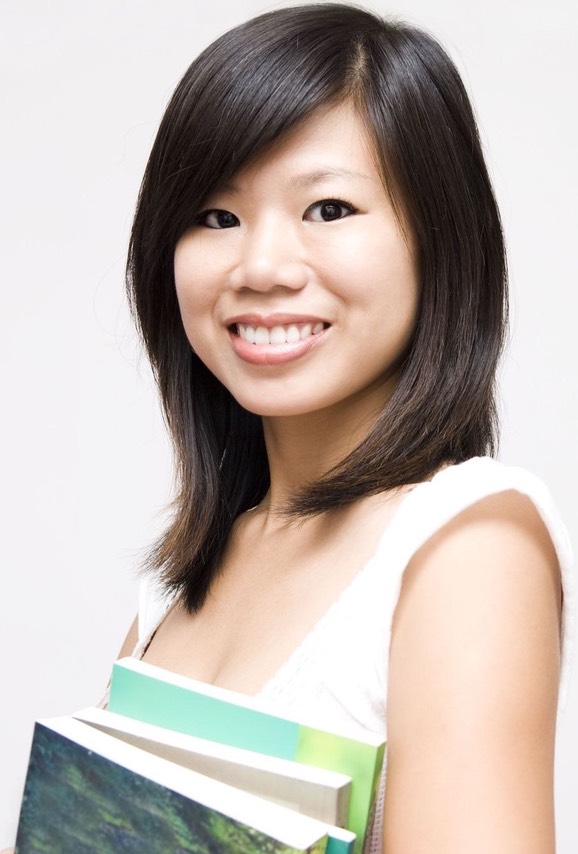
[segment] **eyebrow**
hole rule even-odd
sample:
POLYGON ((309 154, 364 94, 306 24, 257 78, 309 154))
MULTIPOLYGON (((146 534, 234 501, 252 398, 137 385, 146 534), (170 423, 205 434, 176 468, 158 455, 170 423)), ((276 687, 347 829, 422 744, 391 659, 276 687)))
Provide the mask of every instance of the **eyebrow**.
MULTIPOLYGON (((316 184, 322 183, 330 179, 338 177, 359 178, 368 180, 372 180, 372 177, 363 173, 339 167, 332 167, 313 170, 305 173, 295 175, 288 179, 288 185, 293 188, 300 189, 306 188, 316 184)), ((226 192, 230 192, 236 194, 240 192, 239 188, 232 183, 225 183, 222 188, 226 192)))
POLYGON ((294 187, 299 188, 305 188, 315 184, 320 183, 335 177, 342 177, 359 178, 371 180, 371 176, 345 168, 334 167, 330 168, 320 169, 294 176, 289 179, 289 184, 294 187))

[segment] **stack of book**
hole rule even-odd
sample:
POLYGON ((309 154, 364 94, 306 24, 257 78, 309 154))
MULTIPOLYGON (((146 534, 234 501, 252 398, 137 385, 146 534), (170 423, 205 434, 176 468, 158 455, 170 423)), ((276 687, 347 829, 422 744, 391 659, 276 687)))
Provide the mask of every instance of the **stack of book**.
POLYGON ((288 854, 293 851, 320 854, 361 854, 384 753, 384 742, 377 737, 359 738, 323 730, 272 713, 257 699, 180 676, 129 657, 114 664, 108 710, 89 708, 70 716, 36 722, 16 841, 16 854, 104 854, 127 851, 142 854, 221 854, 288 854))

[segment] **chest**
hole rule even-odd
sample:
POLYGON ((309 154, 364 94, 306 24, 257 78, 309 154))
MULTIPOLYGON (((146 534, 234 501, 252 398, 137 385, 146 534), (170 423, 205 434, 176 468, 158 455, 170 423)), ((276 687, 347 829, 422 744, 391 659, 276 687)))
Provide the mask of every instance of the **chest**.
POLYGON ((178 604, 172 609, 159 628, 145 655, 147 661, 194 678, 246 693, 257 693, 301 645, 318 623, 354 582, 374 552, 393 507, 387 504, 380 512, 366 513, 361 532, 359 525, 322 524, 284 529, 264 536, 258 525, 242 526, 234 533, 208 597, 201 610, 191 616, 178 604))

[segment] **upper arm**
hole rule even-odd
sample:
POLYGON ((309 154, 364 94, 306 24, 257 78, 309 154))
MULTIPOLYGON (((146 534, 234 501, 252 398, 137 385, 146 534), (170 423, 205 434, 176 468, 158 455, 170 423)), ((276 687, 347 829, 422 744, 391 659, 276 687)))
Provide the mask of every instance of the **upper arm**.
POLYGON ((423 547, 407 569, 395 617, 390 656, 388 703, 388 774, 384 822, 384 851, 388 854, 487 854, 547 854, 554 851, 553 790, 553 759, 559 667, 560 583, 558 562, 549 536, 531 501, 512 491, 485 499, 459 515, 423 547))
POLYGON ((136 646, 138 639, 138 617, 136 617, 131 625, 126 637, 119 652, 118 658, 121 658, 131 656, 136 646))

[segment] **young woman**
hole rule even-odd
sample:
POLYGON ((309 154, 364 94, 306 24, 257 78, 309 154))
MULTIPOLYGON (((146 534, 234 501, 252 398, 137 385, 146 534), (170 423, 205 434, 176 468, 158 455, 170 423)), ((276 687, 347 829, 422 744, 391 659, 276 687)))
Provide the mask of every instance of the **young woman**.
POLYGON ((569 554, 565 533, 543 485, 527 472, 495 463, 494 375, 505 336, 506 276, 502 231, 470 104, 454 65, 434 38, 408 25, 387 22, 354 6, 317 4, 274 11, 233 29, 207 48, 185 73, 162 120, 141 188, 127 267, 132 304, 157 379, 175 449, 179 488, 172 522, 152 553, 138 616, 122 650, 167 669, 259 697, 276 709, 326 726, 378 732, 387 736, 388 758, 367 850, 399 854, 553 853, 553 755, 559 680, 565 673, 569 554))

